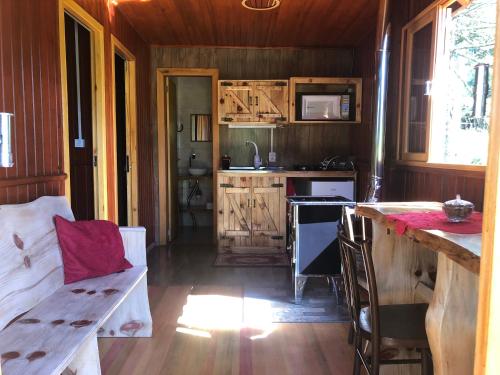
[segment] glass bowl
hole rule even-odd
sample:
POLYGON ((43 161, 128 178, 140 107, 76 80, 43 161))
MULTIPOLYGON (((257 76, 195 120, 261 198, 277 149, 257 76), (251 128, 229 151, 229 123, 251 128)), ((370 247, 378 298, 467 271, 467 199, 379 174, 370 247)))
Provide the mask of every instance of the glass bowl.
POLYGON ((462 222, 468 219, 472 214, 474 210, 474 204, 470 202, 461 199, 460 195, 457 195, 455 199, 447 201, 443 204, 443 210, 447 217, 449 222, 462 222))

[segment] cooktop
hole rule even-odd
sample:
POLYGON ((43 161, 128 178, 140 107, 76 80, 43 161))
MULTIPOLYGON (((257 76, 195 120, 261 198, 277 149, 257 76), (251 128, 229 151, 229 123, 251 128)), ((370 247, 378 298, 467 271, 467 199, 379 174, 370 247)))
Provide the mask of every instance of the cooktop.
POLYGON ((298 171, 354 171, 354 164, 351 160, 345 159, 343 160, 329 160, 328 162, 324 162, 319 164, 300 164, 294 165, 294 169, 298 171))

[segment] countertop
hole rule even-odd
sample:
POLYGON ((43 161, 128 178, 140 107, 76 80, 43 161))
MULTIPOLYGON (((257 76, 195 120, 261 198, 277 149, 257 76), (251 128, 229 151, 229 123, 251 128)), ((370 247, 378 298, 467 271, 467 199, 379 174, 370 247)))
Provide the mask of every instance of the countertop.
POLYGON ((216 172, 220 174, 243 175, 262 175, 275 174, 284 177, 324 177, 355 178, 358 172, 354 171, 304 171, 288 170, 283 170, 219 170, 216 172))
MULTIPOLYGON (((407 229, 404 235, 432 250, 444 253, 449 258, 461 265, 468 270, 479 275, 482 234, 457 234, 434 230, 407 229)), ((364 203, 356 205, 356 214, 369 218, 389 228, 394 229, 394 224, 390 222, 386 219, 385 215, 396 214, 407 212, 418 212, 441 211, 442 207, 442 203, 436 202, 385 202, 373 204, 364 203)))

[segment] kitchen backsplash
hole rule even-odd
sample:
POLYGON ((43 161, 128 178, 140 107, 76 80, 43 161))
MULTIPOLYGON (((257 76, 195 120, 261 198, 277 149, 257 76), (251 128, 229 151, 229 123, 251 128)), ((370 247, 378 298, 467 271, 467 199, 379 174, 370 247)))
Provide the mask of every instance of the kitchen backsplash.
MULTIPOLYGON (((345 124, 315 124, 311 125, 287 125, 282 128, 274 128, 274 150, 277 155, 276 165, 291 166, 298 164, 314 164, 318 163, 327 156, 334 155, 346 156, 350 154, 350 133, 353 125, 345 124)), ((245 140, 255 141, 259 148, 259 153, 266 165, 270 148, 270 129, 235 129, 220 125, 220 151, 221 155, 227 154, 232 157, 231 166, 249 166, 253 164, 254 148, 245 145, 245 140)))

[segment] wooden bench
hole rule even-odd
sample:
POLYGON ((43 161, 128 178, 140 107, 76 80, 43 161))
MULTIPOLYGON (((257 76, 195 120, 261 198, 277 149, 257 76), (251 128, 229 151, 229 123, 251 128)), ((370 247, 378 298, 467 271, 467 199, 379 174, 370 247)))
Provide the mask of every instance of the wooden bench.
POLYGON ((96 337, 152 337, 152 323, 147 292, 145 237, 145 228, 120 228, 125 248, 125 256, 134 267, 123 272, 64 285, 62 259, 53 221, 54 215, 58 214, 70 220, 75 220, 65 197, 43 197, 26 204, 0 206, 0 330, 1 375, 56 374, 101 374, 96 337))

